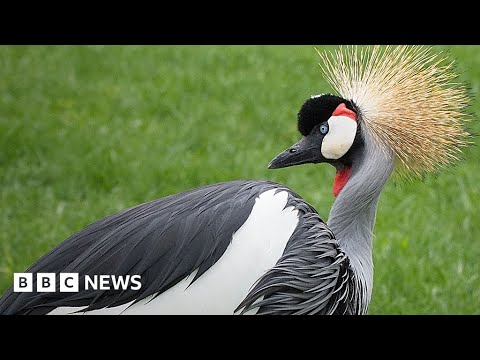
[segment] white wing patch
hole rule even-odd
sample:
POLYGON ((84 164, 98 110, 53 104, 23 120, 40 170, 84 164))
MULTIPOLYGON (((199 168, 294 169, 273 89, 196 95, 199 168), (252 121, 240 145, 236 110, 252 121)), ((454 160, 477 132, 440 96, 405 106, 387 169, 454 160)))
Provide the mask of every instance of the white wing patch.
MULTIPOLYGON (((212 314, 233 314, 235 309, 246 296, 258 279, 268 270, 274 266, 283 253, 287 242, 293 233, 298 223, 298 211, 291 207, 285 208, 288 200, 288 195, 287 191, 281 191, 276 194, 277 189, 271 189, 261 194, 257 199, 250 215, 245 222, 232 237, 232 241, 221 258, 189 287, 194 274, 187 277, 174 286, 155 298, 151 296, 132 305, 126 304, 116 307, 90 311, 81 314, 212 314)), ((82 308, 62 307, 54 310, 48 314, 67 314, 82 308)))
POLYGON ((357 128, 357 122, 349 117, 343 116, 333 116, 328 120, 329 130, 323 140, 321 148, 322 155, 327 159, 339 159, 348 152, 355 139, 357 128))

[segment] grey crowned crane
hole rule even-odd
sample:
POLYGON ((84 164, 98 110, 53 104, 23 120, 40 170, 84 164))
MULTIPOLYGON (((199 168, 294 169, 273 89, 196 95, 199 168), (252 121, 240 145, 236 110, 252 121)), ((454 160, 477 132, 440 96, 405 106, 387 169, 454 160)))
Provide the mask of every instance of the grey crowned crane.
POLYGON ((453 81, 456 75, 442 56, 424 47, 401 46, 368 48, 344 47, 334 52, 321 54, 323 73, 337 94, 315 95, 306 100, 298 114, 298 129, 303 138, 273 159, 269 166, 273 169, 308 163, 329 163, 337 169, 333 189, 336 198, 326 224, 312 206, 287 187, 268 181, 233 181, 206 186, 145 203, 101 219, 68 238, 42 257, 25 272, 31 273, 79 273, 79 292, 56 292, 37 292, 33 275, 33 292, 15 292, 10 287, 0 300, 0 314, 366 314, 372 293, 373 279, 372 244, 377 205, 382 189, 396 168, 400 174, 412 177, 435 171, 456 160, 467 140, 464 123, 469 117, 466 112, 469 100, 464 86, 453 81), (140 288, 102 290, 84 287, 83 278, 107 273, 116 276, 141 275, 140 288))

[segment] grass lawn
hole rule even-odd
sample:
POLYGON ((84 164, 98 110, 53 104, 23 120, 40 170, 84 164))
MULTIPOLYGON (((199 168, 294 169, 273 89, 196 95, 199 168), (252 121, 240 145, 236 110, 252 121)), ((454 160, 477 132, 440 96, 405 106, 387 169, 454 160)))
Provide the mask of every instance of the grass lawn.
MULTIPOLYGON (((284 183, 314 205, 325 221, 334 198, 332 192, 334 168, 326 165, 314 165, 267 171, 267 165, 274 156, 299 138, 296 128, 296 112, 309 95, 330 91, 320 74, 317 54, 311 46, 0 46, 0 295, 12 284, 13 272, 22 272, 40 256, 70 235, 103 216, 152 199, 211 183, 237 179, 267 179, 284 183)), ((465 150, 465 161, 439 175, 408 183, 389 182, 381 198, 375 232, 374 251, 375 273, 370 314, 480 314, 480 147, 472 146, 465 150)), ((478 94, 480 85, 480 46, 457 46, 448 48, 453 58, 457 59, 461 78, 468 81, 473 94, 478 94)), ((480 125, 474 121, 468 126, 472 132, 480 133, 480 125)), ((479 115, 480 103, 474 100, 471 111, 479 115)))

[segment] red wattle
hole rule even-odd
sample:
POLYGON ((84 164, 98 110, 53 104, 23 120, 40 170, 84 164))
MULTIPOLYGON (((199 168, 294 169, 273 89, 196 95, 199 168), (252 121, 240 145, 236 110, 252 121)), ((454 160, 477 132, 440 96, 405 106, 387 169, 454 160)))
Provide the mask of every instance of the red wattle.
POLYGON ((333 187, 333 193, 336 198, 340 192, 346 184, 351 174, 351 167, 345 167, 341 170, 337 171, 334 182, 333 187))
POLYGON ((332 116, 343 116, 348 117, 356 121, 356 116, 355 112, 347 108, 345 104, 343 103, 339 104, 332 114, 332 116))

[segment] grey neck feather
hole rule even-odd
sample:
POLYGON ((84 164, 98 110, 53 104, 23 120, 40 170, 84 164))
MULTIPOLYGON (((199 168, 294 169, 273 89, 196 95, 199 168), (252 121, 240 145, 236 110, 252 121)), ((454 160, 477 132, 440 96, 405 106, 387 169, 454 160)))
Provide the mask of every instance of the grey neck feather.
POLYGON ((353 161, 350 179, 341 191, 333 205, 329 216, 328 225, 333 232, 349 259, 361 292, 357 300, 360 311, 366 313, 371 296, 373 285, 373 268, 372 251, 373 231, 378 201, 385 184, 394 169, 394 157, 390 149, 384 147, 374 141, 368 131, 362 131, 365 145, 360 151, 357 158, 353 161))

